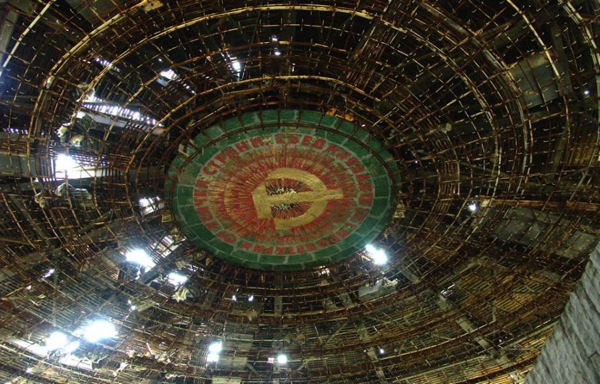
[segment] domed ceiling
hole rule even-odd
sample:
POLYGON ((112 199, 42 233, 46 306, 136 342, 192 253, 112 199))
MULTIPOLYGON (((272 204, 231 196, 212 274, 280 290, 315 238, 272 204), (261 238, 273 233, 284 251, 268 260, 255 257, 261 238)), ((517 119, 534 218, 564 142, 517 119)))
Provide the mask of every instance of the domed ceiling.
POLYGON ((523 383, 600 237, 598 86, 600 67, 597 1, 330 1, 314 2, 230 1, 22 0, 1 2, 0 72, 0 214, 0 380, 9 383, 523 383))

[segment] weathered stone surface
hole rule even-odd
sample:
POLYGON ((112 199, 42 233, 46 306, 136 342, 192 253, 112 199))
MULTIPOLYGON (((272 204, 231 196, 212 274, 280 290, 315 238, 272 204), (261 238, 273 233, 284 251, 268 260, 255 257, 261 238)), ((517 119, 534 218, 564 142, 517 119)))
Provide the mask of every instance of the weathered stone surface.
POLYGON ((585 384, 600 384, 600 245, 598 245, 593 252, 584 274, 576 289, 572 294, 563 314, 553 333, 544 347, 534 367, 529 373, 526 380, 526 384, 565 384, 570 383, 585 384))

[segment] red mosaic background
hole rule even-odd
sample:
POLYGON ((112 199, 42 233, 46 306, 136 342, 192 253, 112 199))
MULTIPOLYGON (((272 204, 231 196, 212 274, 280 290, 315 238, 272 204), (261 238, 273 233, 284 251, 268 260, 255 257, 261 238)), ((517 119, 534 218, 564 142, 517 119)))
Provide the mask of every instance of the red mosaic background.
POLYGON ((239 244, 240 248, 256 253, 282 255, 300 254, 326 248, 348 236, 367 216, 373 201, 373 186, 369 175, 359 158, 344 148, 319 137, 307 135, 280 135, 273 137, 257 137, 241 141, 225 148, 206 163, 199 173, 194 187, 194 205, 197 213, 204 226, 222 241, 231 244, 239 244), (252 194, 263 182, 269 192, 292 193, 312 192, 311 186, 295 178, 283 177, 269 178, 273 173, 284 168, 316 176, 325 186, 327 190, 339 190, 344 197, 328 200, 322 214, 302 225, 283 229, 276 229, 275 219, 288 219, 306 214, 314 202, 302 202, 295 204, 281 204, 281 210, 271 208, 271 218, 260 218, 252 194))

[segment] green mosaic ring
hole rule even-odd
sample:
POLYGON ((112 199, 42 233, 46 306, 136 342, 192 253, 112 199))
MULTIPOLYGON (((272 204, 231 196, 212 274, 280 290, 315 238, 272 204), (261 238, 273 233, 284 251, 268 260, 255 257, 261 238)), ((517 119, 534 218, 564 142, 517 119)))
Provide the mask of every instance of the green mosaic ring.
POLYGON ((223 260, 246 267, 267 270, 302 270, 331 264, 351 255, 378 236, 387 224, 395 208, 394 196, 399 177, 395 161, 368 132, 345 120, 315 112, 285 110, 245 114, 206 129, 172 162, 166 187, 172 193, 173 211, 182 232, 196 246, 223 260))

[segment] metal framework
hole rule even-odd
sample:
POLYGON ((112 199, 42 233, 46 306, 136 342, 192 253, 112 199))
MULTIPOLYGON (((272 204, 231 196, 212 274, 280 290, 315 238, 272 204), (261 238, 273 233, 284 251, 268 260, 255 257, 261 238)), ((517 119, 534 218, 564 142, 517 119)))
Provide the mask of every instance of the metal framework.
POLYGON ((598 110, 600 83, 599 1, 593 0, 419 1, 415 0, 311 2, 168 0, 15 0, 0 3, 0 381, 14 383, 520 383, 533 364, 600 237, 600 166, 598 110), (377 137, 395 158, 401 174, 396 214, 376 242, 389 252, 389 264, 376 267, 362 251, 341 263, 307 271, 267 272, 230 265, 193 246, 179 231, 165 188, 166 173, 172 160, 209 126, 247 112, 287 109, 318 111, 351 121, 377 137), (83 342, 73 354, 43 350, 51 332, 62 331, 71 340, 80 340, 79 327, 98 316, 113 322, 118 336, 97 343, 83 342), (156 266, 146 271, 126 262, 126 253, 135 248, 145 249, 156 266), (224 345, 218 363, 207 361, 209 343, 220 339, 224 345), (169 283, 168 274, 175 269, 190 275, 184 289, 169 283), (280 352, 289 355, 287 365, 271 361, 280 352))

